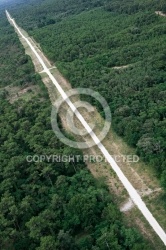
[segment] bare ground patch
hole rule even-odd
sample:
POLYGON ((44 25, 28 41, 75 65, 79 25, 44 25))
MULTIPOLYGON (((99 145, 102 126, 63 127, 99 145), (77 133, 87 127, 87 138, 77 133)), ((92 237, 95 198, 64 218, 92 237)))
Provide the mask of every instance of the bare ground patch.
POLYGON ((166 17, 166 13, 165 15, 162 11, 155 11, 155 14, 159 15, 163 17, 166 17))
POLYGON ((19 86, 14 86, 10 85, 5 87, 2 89, 6 91, 6 98, 11 104, 20 99, 29 100, 36 95, 39 91, 39 87, 34 85, 26 86, 23 87, 19 86))
POLYGON ((124 66, 119 66, 111 67, 114 69, 125 69, 129 67, 131 65, 122 65, 124 66))

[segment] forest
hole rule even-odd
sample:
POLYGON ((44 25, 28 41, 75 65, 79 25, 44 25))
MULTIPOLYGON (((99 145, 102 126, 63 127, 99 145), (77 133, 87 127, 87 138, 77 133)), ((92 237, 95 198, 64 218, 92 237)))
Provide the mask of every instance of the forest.
POLYGON ((166 122, 165 118, 166 112, 165 104, 166 94, 166 18, 156 14, 155 11, 162 11, 166 14, 166 4, 164 0, 132 1, 115 0, 77 1, 73 0, 67 1, 51 1, 38 1, 37 5, 31 0, 28 4, 23 7, 20 12, 19 6, 11 8, 14 15, 19 23, 25 27, 30 33, 40 44, 45 53, 52 62, 55 62, 59 69, 71 83, 73 87, 89 87, 99 92, 105 97, 109 104, 111 109, 113 120, 113 127, 117 134, 123 137, 128 144, 136 149, 137 154, 154 169, 163 186, 166 187, 166 132, 165 128, 166 122))
POLYGON ((110 193, 103 180, 96 180, 87 169, 85 163, 81 161, 73 165, 73 162, 27 162, 27 156, 32 155, 46 154, 63 155, 82 155, 80 151, 66 146, 57 139, 52 130, 50 122, 51 104, 45 87, 41 80, 39 75, 36 74, 30 58, 26 55, 18 38, 11 26, 7 23, 3 8, 0 12, 1 17, 0 22, 0 100, 0 187, 0 249, 3 250, 73 250, 105 250, 109 249, 120 250, 150 250, 154 248, 140 233, 137 228, 127 226, 123 216, 115 202, 114 195, 110 193), (12 88, 16 86, 23 87, 32 85, 38 86, 40 90, 35 97, 28 100, 20 99, 11 104, 8 98, 9 93, 4 89, 8 85, 12 88))

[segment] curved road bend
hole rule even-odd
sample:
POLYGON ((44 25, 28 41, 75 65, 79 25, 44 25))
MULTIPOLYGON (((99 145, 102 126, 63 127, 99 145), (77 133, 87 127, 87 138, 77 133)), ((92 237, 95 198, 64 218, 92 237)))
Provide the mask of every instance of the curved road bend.
POLYGON ((107 150, 100 141, 96 135, 92 130, 81 114, 70 100, 64 91, 51 73, 38 53, 30 42, 22 33, 16 23, 14 19, 12 19, 10 15, 6 9, 6 14, 9 21, 20 35, 27 43, 36 56, 43 68, 43 70, 49 77, 60 93, 64 100, 75 114, 85 128, 100 150, 115 172, 122 183, 129 194, 132 200, 138 208, 142 213, 148 222, 166 246, 166 234, 144 203, 140 196, 132 185, 123 173, 120 168, 112 157, 107 150))

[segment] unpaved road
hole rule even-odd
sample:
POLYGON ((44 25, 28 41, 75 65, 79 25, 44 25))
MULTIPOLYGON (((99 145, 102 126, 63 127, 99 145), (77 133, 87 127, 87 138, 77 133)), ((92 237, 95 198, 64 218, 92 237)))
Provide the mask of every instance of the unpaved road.
POLYGON ((47 67, 43 60, 30 42, 22 33, 16 23, 14 19, 12 19, 10 15, 6 10, 6 14, 9 21, 14 27, 18 34, 24 39, 35 55, 43 68, 44 73, 45 72, 56 87, 59 92, 64 100, 68 105, 73 112, 84 127, 104 156, 111 166, 112 168, 115 172, 130 196, 130 197, 134 203, 142 213, 153 229, 163 242, 166 246, 166 234, 153 216, 141 198, 141 197, 133 186, 123 173, 120 168, 112 157, 107 150, 100 141, 96 135, 92 130, 81 114, 70 100, 67 95, 61 87, 50 71, 47 67))

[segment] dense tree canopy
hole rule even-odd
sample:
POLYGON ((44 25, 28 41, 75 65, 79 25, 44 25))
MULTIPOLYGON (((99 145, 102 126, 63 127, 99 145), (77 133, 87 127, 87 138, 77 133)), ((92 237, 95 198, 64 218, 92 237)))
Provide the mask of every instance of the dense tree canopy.
POLYGON ((17 37, 13 32, 13 28, 8 25, 8 22, 5 16, 5 13, 1 11, 0 28, 1 35, 0 38, 0 88, 9 85, 13 84, 14 85, 23 86, 28 85, 35 82, 35 76, 33 70, 32 72, 33 67, 31 61, 25 53, 23 48, 21 47, 20 49, 19 41, 17 37), (6 26, 8 26, 7 30, 6 26))

